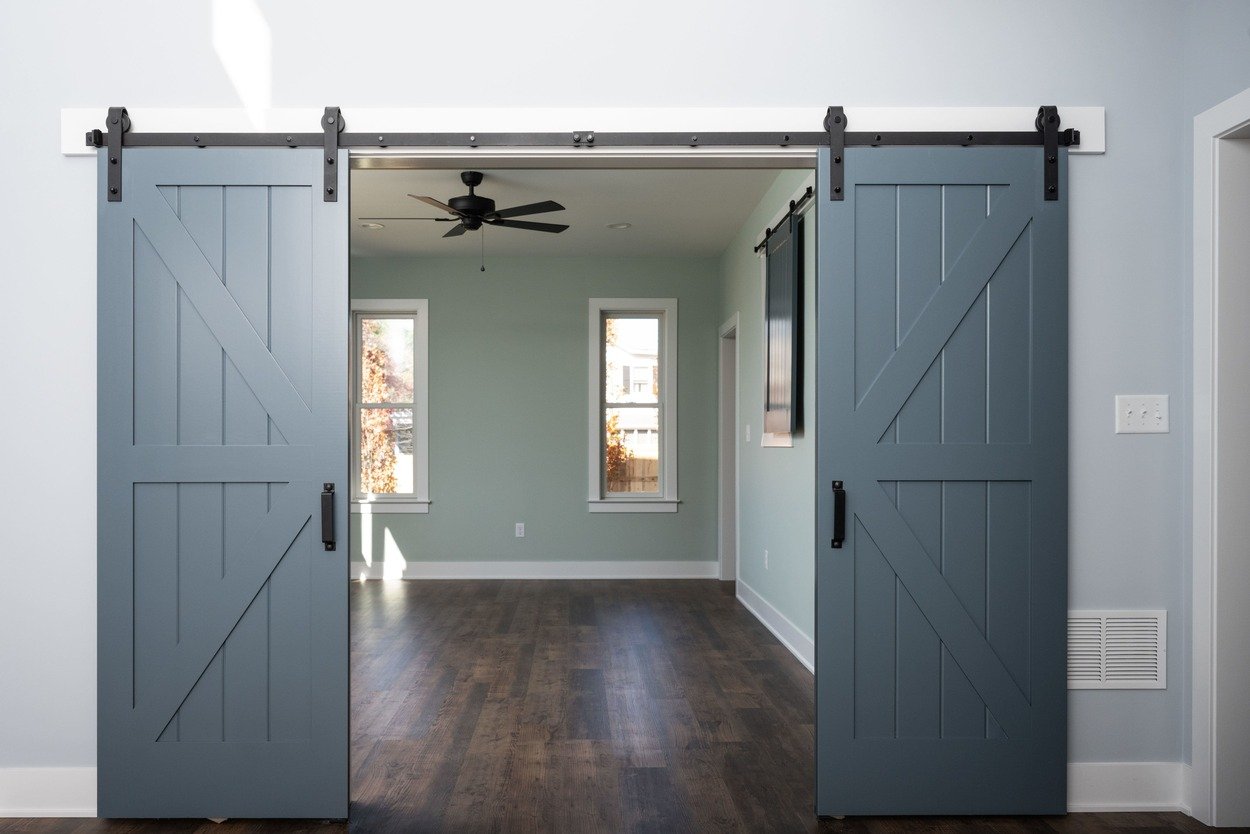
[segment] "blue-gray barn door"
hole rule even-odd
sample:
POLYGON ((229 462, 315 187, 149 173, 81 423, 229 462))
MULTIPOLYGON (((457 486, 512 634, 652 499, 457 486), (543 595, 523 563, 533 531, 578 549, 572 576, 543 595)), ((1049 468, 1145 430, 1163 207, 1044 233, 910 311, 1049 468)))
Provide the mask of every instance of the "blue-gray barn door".
MULTIPOLYGON (((339 202, 323 202, 322 154, 314 149, 126 149, 122 202, 99 202, 98 529, 98 812, 103 817, 346 817, 348 806, 348 570, 344 548, 328 553, 321 539, 320 494, 326 481, 346 492, 348 464, 347 389, 348 330, 346 154, 339 156, 339 202)), ((334 506, 337 533, 346 540, 345 494, 334 506)), ((101 153, 98 189, 105 192, 107 162, 101 153)))
MULTIPOLYGON (((818 275, 817 810, 821 815, 1059 813, 1066 811, 1067 216, 1065 199, 1044 202, 1041 147, 869 148, 847 150, 844 202, 819 201, 818 275), (833 480, 845 482, 845 546, 833 549, 833 480)), ((828 151, 820 153, 818 187, 828 187, 828 151)), ((1066 152, 1060 151, 1061 195, 1065 195, 1066 152)))

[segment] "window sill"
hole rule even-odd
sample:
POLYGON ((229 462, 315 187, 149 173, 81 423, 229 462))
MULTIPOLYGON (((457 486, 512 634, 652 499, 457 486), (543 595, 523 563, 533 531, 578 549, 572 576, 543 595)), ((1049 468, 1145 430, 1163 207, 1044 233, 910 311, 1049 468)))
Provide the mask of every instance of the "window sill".
POLYGON ((680 500, 674 499, 589 499, 588 504, 588 510, 592 513, 677 513, 680 500))
POLYGON ((351 502, 350 513, 361 514, 428 514, 431 502, 428 500, 407 499, 395 500, 368 500, 356 499, 351 502))

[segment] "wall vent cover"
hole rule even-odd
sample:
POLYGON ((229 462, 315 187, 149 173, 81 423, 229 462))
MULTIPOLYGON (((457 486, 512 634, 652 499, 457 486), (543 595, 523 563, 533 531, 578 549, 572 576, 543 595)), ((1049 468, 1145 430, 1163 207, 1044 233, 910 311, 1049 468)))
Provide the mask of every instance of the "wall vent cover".
POLYGON ((1068 621, 1068 689, 1166 689, 1166 610, 1146 611, 1070 611, 1068 621))

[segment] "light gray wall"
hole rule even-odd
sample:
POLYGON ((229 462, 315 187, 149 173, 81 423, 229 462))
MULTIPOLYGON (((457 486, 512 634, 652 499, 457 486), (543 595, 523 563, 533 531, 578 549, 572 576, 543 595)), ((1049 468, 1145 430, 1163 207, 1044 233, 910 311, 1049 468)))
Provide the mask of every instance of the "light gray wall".
MULTIPOLYGON (((466 87, 425 71, 455 65, 463 56, 463 8, 382 0, 367 7, 314 12, 297 0, 253 0, 267 27, 273 61, 257 96, 277 106, 726 106, 1094 104, 1107 106, 1108 154, 1073 160, 1071 202, 1072 604, 1079 606, 1165 607, 1185 619, 1184 448, 1188 190, 1188 102, 1220 97, 1243 83, 1240 58, 1188 74, 1186 67, 1219 51, 1246 50, 1247 4, 1154 0, 991 0, 795 3, 783 38, 762 33, 758 5, 646 0, 607 12, 592 4, 522 3, 486 7, 474 20, 473 47, 497 64, 527 68, 466 87), (1117 392, 1173 392, 1173 434, 1154 438, 1112 436, 1112 395, 1117 392)), ((94 226, 94 162, 58 155, 58 118, 62 106, 236 107, 242 102, 213 46, 211 13, 223 0, 195 4, 65 2, 10 4, 0 31, 0 77, 6 78, 0 136, 7 199, 0 203, 6 257, 0 319, 0 386, 16 404, 40 403, 38 417, 18 405, 0 412, 0 456, 9 474, 0 493, 0 523, 6 532, 0 567, 0 767, 94 763, 94 226)), ((1073 757, 1079 760, 1178 760, 1182 752, 1181 685, 1163 692, 1086 693, 1072 702, 1073 757)), ((1175 624, 1171 636, 1172 682, 1185 665, 1182 632, 1175 624)))
MULTIPOLYGON (((637 258, 488 258, 484 274, 477 259, 355 258, 352 263, 352 295, 357 298, 429 298, 430 442, 431 512, 427 515, 373 515, 370 559, 380 557, 387 534, 406 561, 617 560, 715 560, 717 343, 716 326, 718 279, 715 259, 637 258), (588 513, 588 299, 592 297, 674 297, 678 299, 678 476, 681 504, 676 514, 588 513), (515 538, 514 522, 526 523, 526 538, 515 538)), ((360 516, 353 516, 352 559, 362 560, 360 516)))
POLYGON ((764 307, 762 261, 753 251, 766 225, 773 223, 809 173, 785 170, 757 205, 719 261, 723 286, 719 318, 723 322, 738 313, 739 430, 737 439, 739 474, 739 532, 738 577, 810 638, 814 637, 814 516, 815 318, 815 215, 809 212, 804 238, 802 428, 793 438, 791 448, 761 446, 764 411, 764 307), (769 551, 768 568, 764 563, 764 550, 769 551), (748 424, 752 435, 745 439, 748 424))

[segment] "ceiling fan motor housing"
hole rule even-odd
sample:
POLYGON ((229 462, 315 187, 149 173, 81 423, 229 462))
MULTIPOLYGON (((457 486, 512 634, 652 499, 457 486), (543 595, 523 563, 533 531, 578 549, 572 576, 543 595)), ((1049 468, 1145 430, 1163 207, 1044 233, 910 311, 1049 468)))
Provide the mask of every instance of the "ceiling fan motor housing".
POLYGON ((477 171, 465 171, 460 174, 462 182, 469 187, 469 194, 448 199, 448 204, 457 211, 466 216, 462 218, 463 225, 471 231, 480 228, 484 216, 495 211, 495 200, 479 196, 474 193, 475 186, 482 184, 483 174, 477 171))
POLYGON ((479 222, 483 216, 495 211, 495 200, 473 194, 461 196, 449 198, 448 204, 457 211, 471 218, 476 218, 479 222))

